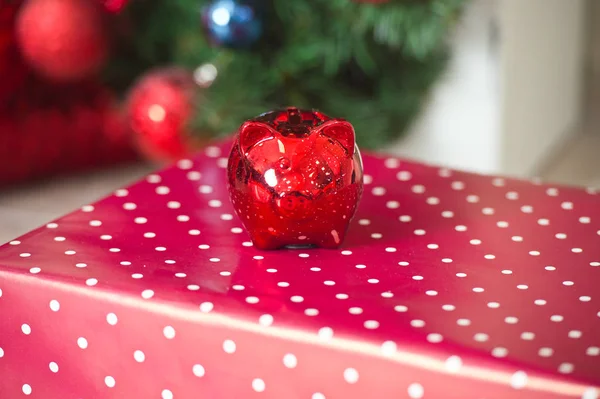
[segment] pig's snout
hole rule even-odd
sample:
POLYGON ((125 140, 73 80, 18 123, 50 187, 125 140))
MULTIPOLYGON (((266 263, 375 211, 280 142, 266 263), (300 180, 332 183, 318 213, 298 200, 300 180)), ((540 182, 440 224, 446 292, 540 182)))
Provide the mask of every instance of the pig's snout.
POLYGON ((310 208, 310 199, 300 193, 296 192, 295 192, 285 194, 276 200, 276 204, 279 211, 282 215, 289 216, 295 216, 302 217, 310 208))

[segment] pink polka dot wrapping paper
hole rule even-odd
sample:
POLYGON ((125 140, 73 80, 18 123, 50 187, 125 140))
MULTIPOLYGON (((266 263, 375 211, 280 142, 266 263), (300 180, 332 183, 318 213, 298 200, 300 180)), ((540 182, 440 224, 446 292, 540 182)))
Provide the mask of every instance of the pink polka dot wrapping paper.
POLYGON ((290 399, 379 398, 574 398, 595 399, 600 391, 600 196, 593 190, 467 173, 369 153, 363 154, 366 189, 343 246, 337 250, 303 249, 260 251, 253 247, 229 200, 225 179, 229 141, 209 147, 193 159, 186 159, 0 247, 0 398, 281 398, 290 399))

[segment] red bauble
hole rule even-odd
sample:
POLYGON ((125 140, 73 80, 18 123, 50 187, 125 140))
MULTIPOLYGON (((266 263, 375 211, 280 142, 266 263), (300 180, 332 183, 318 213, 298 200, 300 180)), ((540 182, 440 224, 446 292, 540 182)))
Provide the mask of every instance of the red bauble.
POLYGON ((100 0, 101 3, 108 12, 113 13, 119 13, 127 4, 129 0, 100 0))
POLYGON ((97 71, 103 64, 107 55, 108 40, 102 8, 96 1, 88 0, 28 0, 21 9, 17 21, 16 28, 17 38, 22 54, 29 64, 39 73, 50 79, 58 81, 71 81, 87 77, 97 71))
POLYGON ((163 160, 167 161, 181 157, 187 154, 190 150, 192 140, 189 134, 188 125, 195 109, 196 94, 198 89, 190 72, 179 68, 167 68, 149 72, 136 83, 129 96, 127 112, 131 127, 137 135, 138 146, 141 152, 151 159, 159 161, 163 160))
POLYGON ((355 134, 351 124, 341 119, 333 119, 321 113, 289 108, 285 110, 269 112, 242 124, 230 154, 228 166, 228 181, 230 197, 237 213, 256 247, 262 249, 275 249, 287 246, 316 246, 326 248, 337 248, 342 244, 350 222, 354 215, 363 190, 363 173, 361 156, 355 143, 355 134))

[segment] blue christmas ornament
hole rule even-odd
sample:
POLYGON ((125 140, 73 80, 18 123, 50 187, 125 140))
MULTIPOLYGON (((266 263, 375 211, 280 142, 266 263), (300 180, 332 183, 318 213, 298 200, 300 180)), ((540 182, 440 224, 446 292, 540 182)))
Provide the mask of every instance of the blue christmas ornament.
POLYGON ((213 44, 231 48, 241 48, 250 46, 260 38, 262 31, 262 22, 255 6, 253 2, 246 0, 215 0, 202 11, 202 24, 207 35, 213 44))

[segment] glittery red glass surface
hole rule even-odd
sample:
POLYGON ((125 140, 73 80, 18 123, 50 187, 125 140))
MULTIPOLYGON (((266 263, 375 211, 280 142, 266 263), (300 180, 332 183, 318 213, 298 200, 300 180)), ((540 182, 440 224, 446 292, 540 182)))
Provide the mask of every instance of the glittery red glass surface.
POLYGON ((600 381, 600 197, 594 191, 471 174, 364 153, 365 191, 342 248, 263 251, 253 247, 229 200, 226 182, 227 157, 232 143, 225 143, 132 185, 13 241, 0 249, 0 398, 169 398, 489 398, 595 398, 600 381))
POLYGON ((363 190, 363 174, 361 156, 355 144, 353 127, 348 122, 332 119, 320 113, 289 109, 267 113, 242 125, 231 150, 228 165, 228 181, 231 200, 236 212, 256 247, 262 249, 275 249, 291 245, 314 246, 337 249, 343 242, 348 226, 354 215, 363 190))

